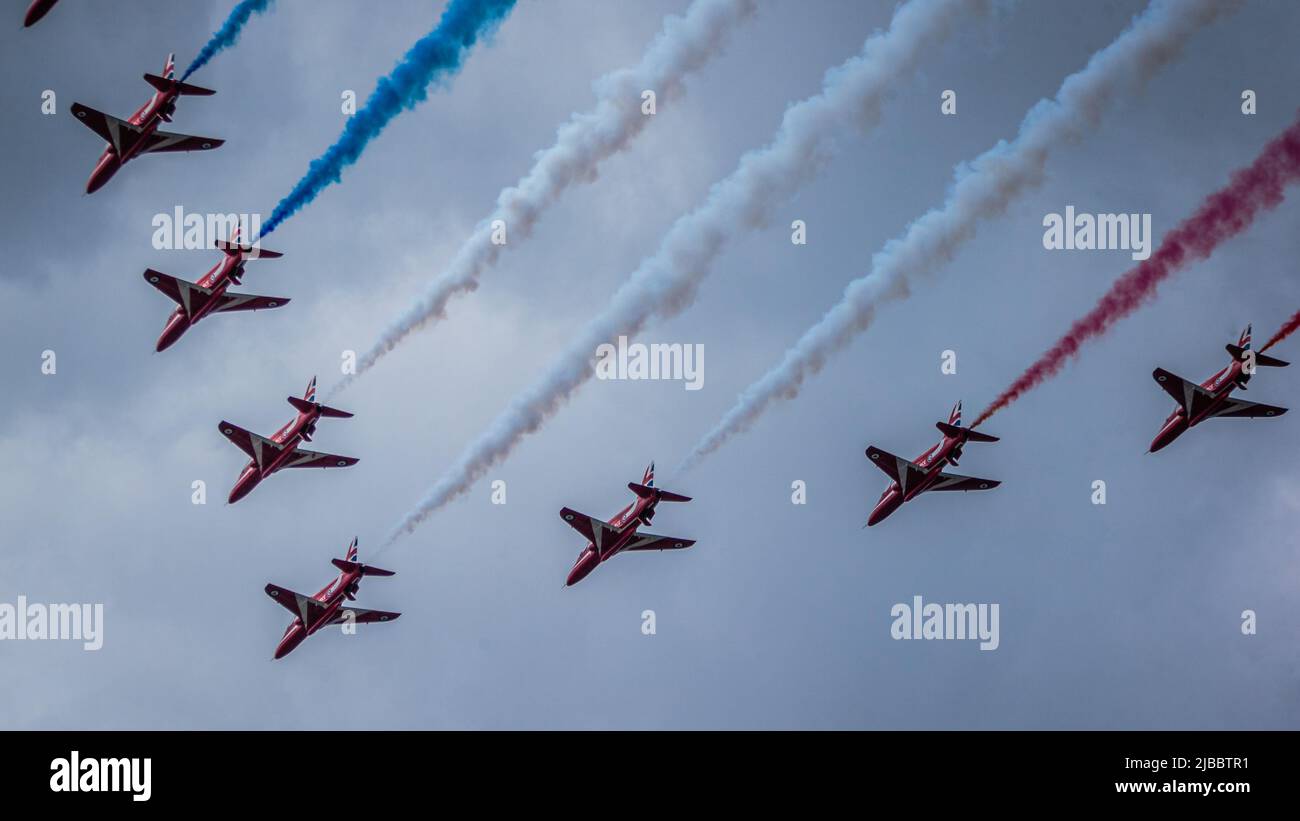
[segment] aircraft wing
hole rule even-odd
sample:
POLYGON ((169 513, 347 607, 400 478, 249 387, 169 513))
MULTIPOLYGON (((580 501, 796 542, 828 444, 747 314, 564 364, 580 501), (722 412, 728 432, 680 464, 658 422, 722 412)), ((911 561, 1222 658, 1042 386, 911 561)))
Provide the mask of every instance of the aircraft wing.
POLYGON ((695 544, 695 540, 682 539, 673 537, 668 537, 642 532, 633 537, 624 550, 648 551, 652 550, 679 549, 687 548, 695 544))
POLYGON ((77 119, 101 137, 113 147, 120 156, 133 147, 144 134, 138 127, 118 118, 74 102, 70 110, 77 119))
POLYGON ((211 291, 198 285, 160 272, 153 269, 146 269, 143 276, 147 282, 178 304, 184 309, 187 315, 192 315, 196 294, 205 298, 211 295, 211 291))
POLYGON ((889 475, 900 487, 904 493, 917 482, 925 476, 925 472, 918 465, 908 460, 873 446, 866 449, 866 454, 873 464, 889 475))
POLYGON ((223 435, 252 458, 254 462, 260 469, 271 455, 281 450, 283 446, 259 435, 255 434, 223 420, 219 425, 219 429, 223 435))
POLYGON ((940 474, 938 481, 928 491, 963 491, 991 489, 1001 484, 1000 480, 993 480, 950 474, 945 472, 940 474))
POLYGON ((214 311, 221 312, 254 311, 258 310, 276 308, 288 302, 289 298, 259 296, 250 294, 230 293, 224 293, 214 311))
POLYGON ((330 619, 329 624, 339 624, 347 622, 356 623, 376 623, 390 621, 397 618, 402 614, 395 612, 370 610, 358 608, 340 607, 334 616, 330 619))
POLYGON ((1197 415, 1207 404, 1213 400, 1213 395, 1197 384, 1176 375, 1161 368, 1156 368, 1153 372, 1153 377, 1159 386, 1174 399, 1189 417, 1197 415))
POLYGON ((574 529, 584 536, 588 541, 596 547, 598 553, 604 554, 604 545, 612 543, 617 535, 617 530, 609 523, 565 507, 560 512, 562 519, 574 529))
POLYGON ((315 452, 297 448, 294 453, 281 467, 286 468, 329 468, 350 466, 355 464, 360 460, 356 458, 315 452))
POLYGON ((1266 405, 1242 400, 1229 400, 1222 409, 1213 414, 1215 418, 1254 418, 1271 417, 1283 414, 1288 410, 1282 407, 1266 405))
POLYGON ((143 148, 141 153, 185 152, 215 149, 225 142, 221 139, 192 136, 159 131, 155 131, 148 138, 148 142, 143 148))
POLYGON ((267 595, 295 616, 301 619, 304 625, 308 625, 315 621, 323 611, 324 607, 321 603, 309 597, 276 585, 268 583, 264 589, 267 595))

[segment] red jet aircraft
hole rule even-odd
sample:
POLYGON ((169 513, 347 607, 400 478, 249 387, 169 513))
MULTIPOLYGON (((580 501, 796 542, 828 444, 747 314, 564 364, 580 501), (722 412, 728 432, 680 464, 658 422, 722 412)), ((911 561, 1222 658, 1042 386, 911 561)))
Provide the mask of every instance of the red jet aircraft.
POLYGON ((145 73, 144 79, 158 91, 133 115, 125 121, 76 103, 71 106, 72 113, 81 122, 105 140, 107 144, 87 183, 86 194, 93 193, 104 185, 122 165, 144 153, 181 152, 213 149, 223 144, 224 140, 171 133, 157 130, 160 123, 170 122, 175 110, 176 100, 180 95, 213 95, 214 91, 174 80, 174 53, 166 59, 163 76, 145 73))
POLYGON ((24 20, 24 26, 29 27, 33 25, 45 16, 53 7, 58 0, 34 0, 29 7, 24 20))
POLYGON ((352 466, 360 460, 353 458, 309 451, 298 447, 299 442, 310 442, 320 417, 349 418, 354 414, 318 404, 315 400, 317 380, 313 377, 302 399, 288 396, 287 400, 298 412, 297 416, 268 439, 248 431, 223 420, 219 426, 221 433, 250 456, 251 460, 241 473, 229 496, 228 503, 235 503, 252 491, 263 479, 284 468, 330 468, 352 466))
POLYGON ((1157 384, 1178 403, 1178 407, 1171 413, 1150 445, 1150 452, 1155 452, 1167 446, 1188 429, 1209 418, 1249 418, 1278 416, 1286 412, 1286 408, 1233 399, 1229 396, 1235 388, 1245 389, 1257 366, 1284 367, 1290 363, 1251 350, 1251 328, 1248 324, 1236 345, 1229 344, 1224 347, 1232 357, 1233 362, 1199 385, 1195 384, 1161 368, 1157 368, 1152 372, 1157 384))
POLYGON ((193 325, 210 314, 222 312, 251 311, 276 308, 288 302, 288 298, 261 296, 227 292, 229 285, 240 285, 246 261, 250 259, 273 259, 281 257, 281 253, 239 244, 239 229, 236 228, 229 242, 218 240, 213 244, 224 253, 224 258, 196 283, 188 282, 148 268, 144 273, 145 280, 179 305, 169 318, 156 344, 156 350, 160 352, 172 345, 193 325))
POLYGON ((353 538, 344 559, 331 559, 332 564, 341 571, 336 579, 313 596, 309 597, 269 583, 263 588, 270 597, 294 615, 294 619, 287 628, 274 654, 274 659, 280 659, 296 648, 305 639, 327 625, 386 622, 398 618, 401 613, 369 610, 342 606, 343 600, 355 601, 361 578, 367 576, 392 576, 395 572, 361 564, 357 560, 357 539, 353 538))
POLYGON ((893 481, 883 493, 868 519, 867 527, 879 523, 904 503, 928 491, 962 491, 991 489, 999 485, 1001 481, 976 478, 944 473, 942 468, 949 463, 956 467, 966 441, 987 442, 1000 441, 997 437, 961 427, 961 402, 954 406, 948 422, 937 422, 936 426, 944 436, 938 444, 912 462, 873 446, 867 447, 866 454, 874 464, 891 477, 893 481))
POLYGON ((572 586, 588 575, 596 566, 623 551, 640 551, 689 548, 695 540, 680 539, 636 532, 641 524, 650 525, 658 502, 689 502, 692 498, 654 488, 654 462, 645 471, 642 483, 628 482, 628 487, 638 498, 608 522, 591 517, 566 507, 560 511, 561 518, 588 540, 588 545, 579 556, 568 576, 565 586, 572 586))

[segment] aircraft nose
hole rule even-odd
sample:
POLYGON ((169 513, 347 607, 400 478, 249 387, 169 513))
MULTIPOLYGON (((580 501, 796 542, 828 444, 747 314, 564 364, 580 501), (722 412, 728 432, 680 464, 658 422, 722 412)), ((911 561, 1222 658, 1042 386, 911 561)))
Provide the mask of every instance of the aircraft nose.
POLYGON ((245 496, 251 491, 253 484, 249 480, 249 475, 246 474, 240 478, 230 492, 228 499, 228 504, 233 504, 237 502, 245 496))
POLYGON ((868 527, 873 526, 883 520, 898 507, 901 502, 891 488, 885 492, 869 516, 867 523, 868 527))
POLYGON ((56 0, 36 0, 29 8, 24 19, 24 26, 29 27, 33 25, 44 17, 52 8, 56 0))
POLYGON ((187 328, 187 324, 184 320, 184 315, 176 315, 170 320, 157 341, 156 346, 156 351, 161 352, 173 345, 181 336, 187 328))
POLYGON ((1180 417, 1175 415, 1170 418, 1153 439, 1149 448, 1150 453, 1156 452, 1168 446, 1184 432, 1186 425, 1180 417))
POLYGON ((106 153, 96 166, 87 183, 86 194, 92 194, 104 186, 118 169, 118 163, 115 156, 110 153, 106 153))
POLYGON ((281 641, 278 645, 273 658, 277 660, 287 655, 297 647, 306 637, 306 633, 297 619, 290 625, 281 641))
POLYGON ((598 562, 594 550, 587 548, 580 556, 568 575, 566 582, 566 586, 572 586, 587 576, 594 568, 598 562))

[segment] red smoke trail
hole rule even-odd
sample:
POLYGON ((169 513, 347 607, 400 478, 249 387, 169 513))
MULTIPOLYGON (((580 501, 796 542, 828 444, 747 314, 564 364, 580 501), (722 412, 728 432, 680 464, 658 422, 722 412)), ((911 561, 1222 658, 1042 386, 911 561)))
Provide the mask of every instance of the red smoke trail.
POLYGON ((1104 334, 1117 321, 1132 313, 1152 296, 1162 281, 1191 262, 1206 258, 1223 242, 1244 231, 1261 211, 1273 209, 1283 201, 1285 186, 1300 180, 1300 119, 1267 145, 1251 165, 1234 173, 1229 184, 1206 199, 1197 212, 1168 233, 1152 256, 1121 276, 1090 312, 1075 322, 1068 332, 1034 363, 981 414, 971 427, 977 426, 1033 388, 1055 375, 1077 353, 1084 342, 1104 334))
POLYGON ((1283 340, 1300 327, 1300 311, 1298 311, 1272 336, 1264 346, 1260 348, 1260 352, 1266 351, 1279 342, 1283 340))

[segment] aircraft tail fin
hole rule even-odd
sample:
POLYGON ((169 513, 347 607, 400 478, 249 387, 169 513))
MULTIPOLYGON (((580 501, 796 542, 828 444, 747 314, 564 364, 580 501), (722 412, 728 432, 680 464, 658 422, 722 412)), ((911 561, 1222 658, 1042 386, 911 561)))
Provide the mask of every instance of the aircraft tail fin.
POLYGON ((349 545, 345 559, 332 558, 331 563, 339 569, 345 572, 357 571, 363 576, 393 576, 396 572, 361 564, 358 559, 358 540, 355 536, 349 545))
POLYGON ((942 422, 937 422, 936 426, 945 436, 960 437, 965 437, 968 441, 983 442, 995 442, 1000 441, 999 437, 994 436, 976 431, 969 428, 964 428, 958 425, 942 422))
MULTIPOLYGON (((1261 353, 1253 352, 1254 363, 1257 367, 1261 366, 1266 367, 1287 367, 1290 363, 1261 353)), ((1227 344, 1224 349, 1235 359, 1240 360, 1246 359, 1249 355, 1249 348, 1231 344, 1227 344)))
POLYGON ((689 502, 693 498, 686 496, 666 491, 647 485, 630 482, 627 487, 639 497, 644 498, 653 498, 657 497, 659 501, 674 502, 689 502))
POLYGON ((976 432, 971 429, 962 427, 962 402, 958 401, 954 406, 947 422, 940 421, 936 423, 936 427, 946 436, 953 437, 963 437, 967 440, 981 442, 994 442, 999 441, 998 437, 976 432))
POLYGON ((216 94, 214 90, 149 73, 142 75, 149 84, 159 91, 165 92, 175 92, 181 95, 200 96, 210 96, 216 94))

